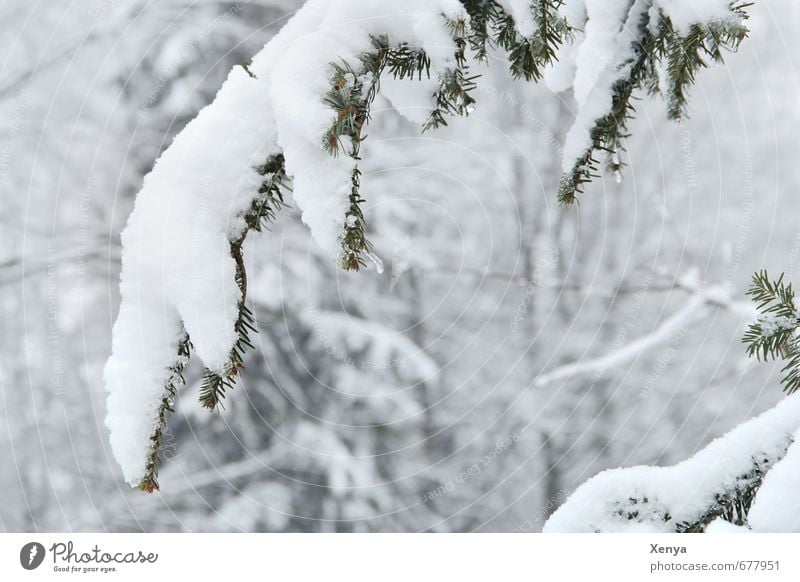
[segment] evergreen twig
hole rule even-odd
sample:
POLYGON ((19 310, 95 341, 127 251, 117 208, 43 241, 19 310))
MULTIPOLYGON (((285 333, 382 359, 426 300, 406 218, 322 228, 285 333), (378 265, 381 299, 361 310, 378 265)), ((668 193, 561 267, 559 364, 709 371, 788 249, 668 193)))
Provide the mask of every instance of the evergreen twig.
POLYGON ((619 155, 624 149, 624 139, 628 136, 627 125, 634 111, 633 102, 636 89, 644 89, 651 94, 661 93, 667 103, 669 118, 682 119, 686 113, 688 87, 694 83, 697 69, 707 66, 704 56, 717 61, 722 61, 722 48, 736 50, 749 31, 742 23, 748 17, 744 9, 750 4, 737 4, 730 6, 734 19, 694 25, 685 36, 681 36, 668 17, 661 11, 643 13, 638 24, 637 38, 632 47, 633 57, 618 66, 627 73, 613 84, 611 105, 607 113, 596 121, 590 132, 590 146, 562 178, 558 195, 559 201, 566 206, 574 203, 586 184, 599 176, 599 163, 596 157, 596 152, 605 152, 608 156, 608 169, 616 174, 624 167, 619 155), (663 62, 665 66, 666 82, 664 87, 658 73, 663 62))
POLYGON ((160 464, 160 452, 164 439, 167 426, 167 416, 174 412, 174 402, 179 386, 185 384, 183 373, 189 359, 192 346, 188 336, 184 331, 183 337, 178 342, 176 359, 169 370, 165 386, 165 392, 158 410, 156 427, 150 439, 151 443, 145 467, 145 472, 138 485, 140 491, 151 493, 159 489, 158 478, 158 471, 160 464))
POLYGON ((800 315, 795 304, 795 294, 792 284, 784 283, 784 274, 772 281, 765 269, 753 275, 751 286, 746 294, 755 302, 760 315, 757 320, 749 326, 742 339, 747 346, 747 353, 761 361, 782 359, 786 364, 782 367, 784 391, 791 395, 800 388, 800 340, 797 333, 800 328, 800 315))
POLYGON ((537 28, 534 34, 527 38, 518 33, 516 20, 495 0, 461 0, 470 16, 470 29, 467 35, 470 47, 479 59, 486 60, 490 46, 497 46, 506 51, 509 57, 509 67, 515 78, 523 78, 528 81, 537 81, 541 79, 545 67, 557 59, 557 50, 569 37, 571 30, 569 25, 558 11, 564 0, 531 0, 530 8, 537 28))
MULTIPOLYGON (((343 152, 354 160, 359 161, 361 144, 366 137, 363 132, 370 119, 370 108, 380 88, 380 77, 386 72, 399 79, 430 78, 431 61, 425 50, 402 43, 392 46, 386 35, 372 37, 373 50, 361 54, 357 67, 346 60, 332 63, 331 87, 324 101, 336 113, 334 121, 323 137, 323 146, 330 155, 337 156, 343 152)), ((446 115, 467 115, 475 101, 471 93, 476 87, 475 77, 469 75, 466 54, 468 25, 465 20, 448 20, 447 23, 456 45, 455 66, 439 78, 439 89, 434 96, 435 105, 422 129, 436 128, 446 124, 446 115)), ((358 270, 365 265, 363 254, 370 252, 372 247, 366 236, 366 224, 361 206, 365 201, 360 194, 361 171, 356 164, 351 175, 351 191, 341 239, 341 266, 347 270, 358 270)))

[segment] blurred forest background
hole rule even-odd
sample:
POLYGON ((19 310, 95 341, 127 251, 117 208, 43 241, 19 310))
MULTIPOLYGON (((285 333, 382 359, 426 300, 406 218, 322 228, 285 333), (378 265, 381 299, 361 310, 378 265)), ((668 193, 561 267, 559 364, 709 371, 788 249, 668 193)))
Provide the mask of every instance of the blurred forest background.
POLYGON ((703 70, 694 89, 689 123, 670 124, 661 102, 640 101, 621 182, 608 175, 589 187, 576 208, 562 209, 556 202, 562 138, 572 119, 570 98, 534 84, 513 83, 502 66, 484 67, 476 112, 443 130, 422 134, 378 101, 363 186, 370 236, 387 269, 344 274, 317 249, 293 209, 285 211, 272 231, 248 241, 250 294, 261 331, 242 380, 219 413, 207 414, 196 403, 200 370, 191 367, 163 450, 162 493, 147 496, 125 485, 107 443, 102 373, 118 303, 119 237, 145 174, 174 135, 212 98, 232 66, 246 61, 282 26, 301 1, 115 0, 28 2, 0 2, 0 465, 0 531, 535 531, 576 486, 605 468, 638 464, 673 464, 781 398, 776 367, 749 362, 739 336, 752 316, 744 294, 752 271, 766 267, 800 281, 800 220, 794 211, 800 179, 796 150, 799 115, 800 4, 759 1, 750 9, 751 36, 725 65, 703 70))

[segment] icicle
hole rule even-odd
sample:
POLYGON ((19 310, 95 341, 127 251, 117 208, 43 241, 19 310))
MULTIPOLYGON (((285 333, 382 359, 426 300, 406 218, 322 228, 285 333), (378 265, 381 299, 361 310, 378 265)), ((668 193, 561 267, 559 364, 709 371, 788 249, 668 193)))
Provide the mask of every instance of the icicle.
POLYGON ((375 264, 376 270, 378 274, 383 274, 384 270, 384 264, 382 260, 375 254, 371 252, 365 252, 365 255, 375 264))

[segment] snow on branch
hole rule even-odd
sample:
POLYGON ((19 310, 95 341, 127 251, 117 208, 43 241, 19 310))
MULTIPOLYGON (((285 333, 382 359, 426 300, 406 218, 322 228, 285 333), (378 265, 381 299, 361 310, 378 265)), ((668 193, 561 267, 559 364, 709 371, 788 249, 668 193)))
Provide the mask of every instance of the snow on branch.
POLYGON ((501 0, 309 0, 250 63, 234 69, 214 100, 176 138, 145 179, 122 239, 121 307, 113 332, 112 354, 105 369, 111 446, 128 482, 148 492, 157 489, 158 454, 163 432, 189 355, 193 351, 206 366, 199 397, 204 407, 214 410, 236 380, 256 326, 246 303, 247 280, 242 253, 245 236, 276 216, 291 182, 293 197, 315 241, 346 269, 358 270, 372 256, 362 207, 360 157, 372 103, 379 91, 404 115, 425 129, 445 125, 447 115, 466 115, 471 110, 476 79, 469 71, 472 60, 485 58, 493 46, 506 51, 514 77, 539 81, 577 28, 586 25, 571 47, 578 51, 573 85, 581 110, 569 138, 562 201, 571 202, 578 187, 590 177, 595 149, 619 150, 633 88, 655 80, 656 64, 664 61, 671 89, 659 88, 680 104, 701 60, 676 51, 677 43, 697 56, 702 50, 716 59, 721 46, 733 46, 744 36, 743 11, 719 0, 712 1, 713 9, 692 0, 501 0))
MULTIPOLYGON (((776 483, 769 489, 779 489, 786 477, 779 474, 773 480, 769 476, 773 465, 777 469, 792 444, 800 423, 800 395, 792 395, 780 402, 776 407, 741 425, 713 442, 689 459, 671 467, 642 466, 609 470, 600 473, 578 488, 562 507, 553 514, 544 526, 544 532, 617 532, 626 531, 669 532, 700 532, 718 518, 736 525, 748 525, 748 513, 767 523, 773 510, 774 496, 765 488, 769 500, 761 501, 759 487, 771 480, 776 483)), ((792 451, 793 464, 782 472, 796 475, 797 451, 792 451)), ((783 496, 794 496, 793 489, 783 490, 783 496)))
POLYGON ((364 1, 348 0, 325 1, 311 0, 253 60, 248 70, 269 83, 269 96, 278 124, 277 142, 285 153, 287 173, 293 178, 293 196, 315 240, 346 269, 358 270, 371 248, 365 236, 366 223, 361 208, 359 159, 372 103, 380 89, 383 76, 407 81, 398 95, 386 94, 390 101, 414 101, 427 111, 423 127, 436 127, 445 123, 445 114, 466 114, 474 101, 470 94, 475 85, 467 69, 466 38, 469 16, 457 0, 415 1, 400 4, 377 0, 364 1))
POLYGON ((735 49, 747 34, 745 4, 726 0, 582 0, 583 9, 570 7, 582 20, 569 23, 583 31, 573 45, 574 61, 560 66, 561 71, 551 76, 551 87, 557 90, 571 86, 578 105, 576 120, 568 134, 564 148, 562 181, 558 196, 562 203, 571 204, 583 187, 598 174, 599 163, 595 156, 601 152, 608 154, 608 169, 618 174, 622 167, 620 156, 627 133, 627 124, 633 113, 632 101, 636 90, 643 89, 652 94, 659 93, 665 98, 670 118, 679 119, 685 114, 688 87, 693 84, 698 70, 707 65, 707 60, 722 61, 722 48, 735 49))
POLYGON ((267 217, 280 202, 273 185, 282 180, 278 146, 268 138, 277 132, 263 83, 251 77, 242 67, 233 70, 211 106, 204 109, 176 138, 145 179, 122 239, 121 307, 113 332, 112 354, 104 370, 108 399, 107 424, 114 453, 129 483, 149 492, 157 488, 158 451, 168 412, 172 409, 175 389, 192 348, 207 367, 206 376, 229 380, 239 371, 231 352, 240 351, 243 336, 244 274, 241 259, 241 241, 257 220, 267 217))

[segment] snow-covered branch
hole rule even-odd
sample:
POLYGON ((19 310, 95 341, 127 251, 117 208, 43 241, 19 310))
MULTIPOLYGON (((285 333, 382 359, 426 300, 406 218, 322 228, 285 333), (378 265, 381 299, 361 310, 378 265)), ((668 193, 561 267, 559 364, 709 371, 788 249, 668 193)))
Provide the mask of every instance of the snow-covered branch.
POLYGON ((701 290, 690 286, 693 294, 679 311, 659 323, 654 330, 603 356, 560 366, 537 377, 534 384, 540 386, 590 373, 602 373, 633 361, 650 349, 669 341, 691 322, 702 318, 704 309, 711 306, 733 309, 752 314, 752 310, 748 309, 738 302, 731 301, 729 296, 721 287, 710 287, 701 290))
POLYGON ((572 203, 576 195, 599 171, 599 163, 595 156, 600 153, 608 154, 607 165, 612 172, 620 172, 628 121, 633 113, 633 99, 637 90, 645 90, 651 94, 660 93, 666 101, 670 118, 679 119, 684 115, 688 88, 694 81, 697 71, 707 64, 705 59, 722 61, 722 48, 735 49, 746 35, 744 4, 727 0, 700 1, 652 0, 584 0, 565 3, 570 10, 570 23, 581 31, 567 54, 568 58, 558 65, 548 80, 554 91, 572 87, 578 106, 576 120, 567 136, 563 158, 563 177, 559 193, 561 202, 572 203))
POLYGON ((693 532, 702 531, 718 517, 733 524, 769 529, 775 514, 775 490, 779 490, 785 498, 794 496, 794 481, 785 489, 787 473, 796 479, 797 446, 792 444, 800 423, 800 395, 791 395, 770 410, 730 431, 687 460, 671 467, 656 467, 642 466, 604 471, 591 479, 576 490, 563 506, 554 513, 544 527, 544 532, 613 532, 618 531, 693 532), (777 471, 785 457, 786 465, 772 479, 771 470, 777 471), (760 500, 763 481, 764 500, 760 500), (753 523, 748 523, 748 515, 752 515, 753 523))

